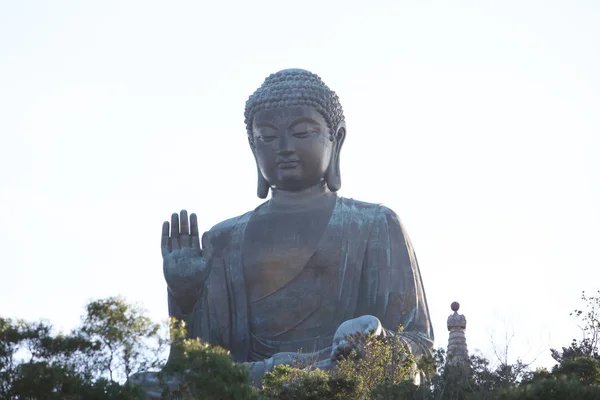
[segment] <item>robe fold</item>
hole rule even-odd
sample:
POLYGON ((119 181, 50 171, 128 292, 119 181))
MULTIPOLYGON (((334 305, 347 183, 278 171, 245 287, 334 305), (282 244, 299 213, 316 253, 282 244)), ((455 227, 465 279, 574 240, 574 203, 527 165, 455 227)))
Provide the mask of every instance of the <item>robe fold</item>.
POLYGON ((192 310, 184 314, 179 306, 176 293, 169 293, 169 312, 171 317, 186 321, 189 336, 229 349, 235 361, 261 363, 263 371, 269 369, 267 359, 277 353, 290 351, 315 352, 328 356, 334 331, 342 322, 364 315, 375 315, 388 332, 395 332, 400 325, 404 328, 402 334, 412 347, 427 353, 432 347, 434 338, 425 294, 417 260, 411 243, 396 214, 384 206, 338 197, 329 221, 313 255, 299 274, 281 288, 266 297, 252 302, 248 299, 243 258, 244 233, 254 211, 218 224, 203 236, 203 254, 211 269, 209 277, 192 310), (284 318, 285 329, 273 333, 270 328, 275 318, 284 318))

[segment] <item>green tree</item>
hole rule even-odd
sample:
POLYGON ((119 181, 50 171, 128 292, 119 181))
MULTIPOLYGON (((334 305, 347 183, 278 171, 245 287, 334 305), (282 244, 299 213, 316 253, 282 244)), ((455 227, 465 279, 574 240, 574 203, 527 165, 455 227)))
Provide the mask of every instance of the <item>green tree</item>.
POLYGON ((409 381, 405 381, 396 384, 388 383, 377 385, 371 392, 369 397, 373 400, 428 400, 432 398, 430 388, 425 385, 416 385, 409 381))
POLYGON ((121 298, 113 297, 108 299, 92 301, 88 304, 80 327, 68 334, 54 333, 51 325, 45 322, 30 322, 0 318, 0 400, 43 399, 112 399, 127 400, 140 398, 142 391, 124 381, 133 373, 163 365, 162 353, 167 341, 160 334, 159 325, 152 322, 139 307, 128 304, 121 298))
POLYGON ((589 296, 583 291, 581 297, 586 306, 587 310, 576 309, 570 314, 578 321, 582 334, 582 340, 573 339, 569 347, 562 347, 562 350, 551 349, 552 357, 559 363, 566 359, 581 357, 591 357, 600 360, 600 353, 598 347, 600 339, 600 289, 595 295, 589 296))
POLYGON ((360 394, 359 386, 356 379, 352 379, 336 376, 328 372, 317 369, 313 370, 300 369, 292 367, 288 365, 279 365, 271 372, 267 373, 263 379, 263 395, 266 399, 289 400, 327 400, 360 399, 360 394))
POLYGON ((336 375, 349 380, 353 379, 357 381, 362 398, 368 398, 372 390, 381 385, 394 385, 406 381, 412 381, 418 373, 416 360, 412 355, 400 335, 391 335, 384 337, 375 337, 371 334, 366 335, 358 333, 347 337, 348 342, 353 343, 354 349, 350 355, 339 362, 335 370, 336 375))
POLYGON ((109 297, 109 298, 92 301, 86 306, 86 313, 82 321, 82 325, 78 332, 88 341, 96 345, 93 360, 96 377, 106 377, 110 382, 124 381, 128 380, 132 374, 162 367, 165 362, 163 355, 167 349, 168 340, 161 330, 161 325, 152 321, 139 306, 130 304, 120 297, 109 297))
POLYGON ((185 324, 171 321, 171 339, 172 351, 176 352, 177 356, 171 358, 168 364, 160 374, 164 386, 163 399, 192 400, 196 399, 215 400, 259 400, 258 391, 249 385, 250 379, 249 372, 246 367, 233 361, 229 351, 203 342, 199 339, 186 339, 185 324), (178 387, 169 389, 165 381, 175 379, 179 381, 178 387))
POLYGON ((578 357, 565 359, 558 365, 553 368, 552 375, 557 376, 564 375, 580 382, 585 385, 596 385, 600 384, 600 360, 587 356, 585 357, 578 357))
POLYGON ((438 349, 435 354, 435 358, 437 367, 437 373, 431 380, 430 391, 431 389, 431 399, 440 400, 456 400, 487 399, 496 390, 498 378, 494 370, 490 366, 490 362, 486 358, 476 355, 471 355, 469 365, 453 365, 447 363, 446 355, 444 349, 438 349))
POLYGON ((51 325, 43 322, 30 323, 21 320, 14 322, 9 319, 0 319, 0 400, 44 399, 51 400, 82 400, 86 399, 131 400, 140 398, 141 392, 136 388, 122 385, 102 379, 92 379, 92 361, 99 348, 97 344, 89 341, 76 332, 68 335, 60 334, 54 335, 51 325))
POLYGON ((212 346, 197 339, 186 339, 185 324, 171 322, 171 338, 144 314, 144 310, 117 297, 93 301, 88 304, 80 326, 69 334, 55 333, 49 323, 0 318, 0 400, 46 399, 51 400, 134 400, 143 398, 142 390, 126 380, 134 373, 160 368, 165 364, 164 350, 171 344, 172 358, 158 375, 158 386, 163 392, 163 399, 310 400, 314 399, 401 400, 566 399, 600 399, 600 359, 598 355, 598 319, 600 296, 587 296, 583 293, 582 298, 586 303, 586 311, 576 310, 573 314, 582 323, 583 339, 572 343, 570 347, 551 353, 559 363, 550 371, 543 369, 530 371, 528 365, 518 361, 513 364, 502 362, 494 368, 486 358, 472 355, 468 366, 448 364, 443 350, 438 350, 433 357, 425 357, 415 360, 399 336, 378 337, 358 334, 347 337, 353 351, 340 360, 334 369, 326 371, 279 366, 265 376, 262 391, 251 388, 247 367, 234 362, 227 350, 212 346), (419 372, 432 378, 416 386, 412 378, 419 372))
POLYGON ((502 389, 496 398, 500 400, 569 400, 573 399, 580 400, 595 400, 600 399, 600 387, 585 385, 577 380, 569 378, 564 377, 554 377, 542 379, 529 383, 525 383, 518 386, 507 389, 502 389))
POLYGON ((348 356, 338 361, 337 367, 330 371, 326 371, 294 368, 290 366, 278 366, 272 373, 267 373, 263 381, 263 394, 269 399, 301 400, 324 399, 356 399, 385 398, 392 395, 401 398, 406 395, 422 396, 427 393, 427 388, 420 388, 411 382, 419 371, 417 364, 400 336, 376 337, 372 334, 357 334, 346 337, 353 349, 348 356))

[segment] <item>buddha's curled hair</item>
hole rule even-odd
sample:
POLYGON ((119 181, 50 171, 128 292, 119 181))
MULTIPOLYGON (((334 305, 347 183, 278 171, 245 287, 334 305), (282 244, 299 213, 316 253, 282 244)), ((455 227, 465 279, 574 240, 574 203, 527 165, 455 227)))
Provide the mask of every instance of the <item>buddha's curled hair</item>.
POLYGON ((248 136, 252 141, 252 126, 254 115, 259 111, 283 107, 302 106, 312 106, 322 114, 331 132, 335 135, 335 130, 340 122, 344 121, 343 111, 337 95, 325 85, 319 76, 308 71, 300 69, 286 69, 270 75, 258 89, 249 97, 245 107, 245 122, 248 136))

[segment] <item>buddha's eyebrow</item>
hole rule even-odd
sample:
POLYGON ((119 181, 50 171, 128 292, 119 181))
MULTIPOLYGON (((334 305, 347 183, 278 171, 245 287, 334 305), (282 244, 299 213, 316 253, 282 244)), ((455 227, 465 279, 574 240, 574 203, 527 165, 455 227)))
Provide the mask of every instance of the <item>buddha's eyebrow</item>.
POLYGON ((305 117, 299 117, 299 118, 294 120, 289 126, 289 128, 291 128, 298 124, 303 123, 303 122, 312 124, 316 125, 320 125, 320 123, 319 122, 312 119, 313 118, 305 117))
POLYGON ((255 123, 256 128, 262 128, 266 127, 271 128, 277 130, 278 128, 274 124, 267 122, 258 122, 260 123, 255 123))

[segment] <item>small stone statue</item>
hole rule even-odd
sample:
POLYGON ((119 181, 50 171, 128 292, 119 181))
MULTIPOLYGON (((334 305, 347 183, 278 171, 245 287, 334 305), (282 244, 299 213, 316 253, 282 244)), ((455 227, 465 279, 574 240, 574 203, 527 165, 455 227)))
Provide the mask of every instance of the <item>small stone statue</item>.
MULTIPOLYGON (((329 368, 334 365, 345 345, 343 338, 358 331, 394 333, 401 324, 404 329, 400 334, 415 354, 429 353, 433 344, 433 332, 418 264, 412 245, 396 214, 385 206, 339 197, 336 192, 341 188, 340 156, 346 133, 344 114, 337 95, 327 87, 317 75, 301 69, 289 69, 270 75, 246 103, 245 118, 248 144, 257 163, 257 196, 270 199, 246 214, 221 222, 200 237, 196 215, 182 211, 163 224, 162 233, 162 253, 170 316, 186 322, 189 335, 230 350, 234 360, 249 366, 255 384, 268 371, 278 364, 312 360, 320 368, 329 368)), ((394 171, 382 171, 389 175, 390 185, 397 185, 394 171)))
POLYGON ((451 307, 454 313, 448 317, 447 323, 447 327, 449 331, 449 339, 447 353, 448 364, 455 365, 461 364, 464 365, 469 365, 469 358, 467 344, 465 335, 466 325, 466 319, 464 315, 458 314, 460 306, 459 302, 452 302, 451 307))

